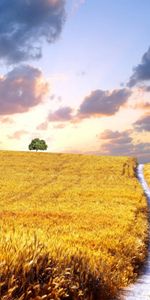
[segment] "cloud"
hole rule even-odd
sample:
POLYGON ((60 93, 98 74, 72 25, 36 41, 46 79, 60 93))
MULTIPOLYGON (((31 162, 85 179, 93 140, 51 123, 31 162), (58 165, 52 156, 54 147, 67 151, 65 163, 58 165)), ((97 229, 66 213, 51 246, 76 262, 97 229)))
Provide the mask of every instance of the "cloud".
POLYGON ((64 107, 60 107, 60 108, 53 112, 50 112, 45 122, 41 124, 37 127, 37 129, 43 130, 47 129, 49 121, 50 122, 65 122, 78 123, 87 118, 94 117, 111 116, 115 114, 119 110, 121 106, 125 105, 128 100, 128 99, 132 93, 129 89, 122 89, 118 90, 115 90, 111 92, 107 91, 98 90, 94 91, 88 96, 84 99, 76 113, 75 112, 72 108, 68 106, 64 107))
POLYGON ((135 122, 134 125, 135 130, 140 131, 138 132, 146 131, 150 131, 150 114, 147 114, 145 115, 135 122))
POLYGON ((48 98, 53 101, 60 102, 62 101, 62 97, 60 96, 58 96, 54 94, 53 94, 48 98))
POLYGON ((136 108, 146 110, 148 110, 149 112, 150 108, 150 102, 140 102, 136 104, 133 106, 136 110, 136 108))
POLYGON ((101 150, 105 152, 103 153, 113 154, 128 155, 127 152, 131 152, 132 146, 132 139, 130 135, 130 131, 125 131, 121 132, 117 131, 106 130, 101 134, 100 138, 106 140, 106 141, 102 146, 101 150))
POLYGON ((11 139, 15 139, 20 140, 20 138, 24 135, 28 134, 28 132, 24 130, 19 130, 21 131, 17 131, 12 134, 13 135, 8 135, 8 138, 11 139))
POLYGON ((86 75, 86 71, 82 71, 84 70, 80 71, 76 74, 78 77, 84 77, 86 75))
POLYGON ((139 143, 135 144, 131 136, 132 132, 133 131, 129 130, 121 132, 116 131, 106 130, 100 136, 100 138, 105 140, 105 142, 101 147, 99 154, 107 155, 124 156, 134 156, 138 158, 140 162, 144 162, 149 161, 150 145, 150 143, 139 143))
MULTIPOLYGON (((118 112, 120 108, 126 104, 129 98, 132 94, 132 90, 125 88, 121 89, 118 89, 111 91, 96 90, 91 92, 91 94, 85 98, 79 107, 76 113, 75 112, 72 108, 68 106, 64 107, 60 107, 60 108, 53 112, 50 112, 45 122, 39 125, 38 125, 37 129, 44 130, 48 129, 48 123, 51 122, 65 122, 78 123, 82 121, 84 119, 94 117, 98 117, 111 116, 118 112)), ((55 99, 55 95, 51 95, 51 100, 55 99)))
POLYGON ((55 129, 64 129, 66 126, 66 124, 62 123, 59 124, 52 127, 55 129))
MULTIPOLYGON (((72 112, 73 114, 73 109, 69 107, 60 107, 60 108, 53 112, 50 112, 47 117, 45 121, 38 125, 36 129, 39 130, 44 130, 48 129, 49 122, 53 122, 55 123, 72 121, 74 117, 73 118, 72 112)), ((59 124, 55 124, 57 125, 52 128, 58 129, 61 129, 65 127, 65 124, 63 123, 59 124)))
POLYGON ((14 122, 14 121, 12 118, 8 117, 2 117, 1 119, 0 117, 0 122, 3 124, 13 124, 14 122))
POLYGON ((107 129, 109 130, 105 130, 100 136, 101 139, 107 140, 110 139, 108 140, 113 139, 118 139, 123 135, 118 131, 114 131, 107 129))
POLYGON ((60 108, 54 112, 49 114, 48 117, 47 121, 52 122, 64 122, 72 120, 73 116, 72 117, 73 109, 69 107, 62 107, 60 108))
POLYGON ((115 143, 116 141, 118 145, 123 144, 129 144, 132 140, 132 139, 129 134, 130 134, 130 131, 124 131, 123 133, 118 131, 105 130, 100 136, 101 139, 106 140, 110 140, 112 143, 115 139, 115 143))
POLYGON ((65 112, 63 116, 62 115, 62 111, 60 114, 60 110, 59 108, 56 112, 52 113, 50 113, 45 122, 44 122, 40 124, 35 128, 38 130, 47 130, 48 128, 49 122, 65 122, 63 123, 59 123, 53 126, 54 129, 62 129, 66 127, 66 126, 66 121, 70 121, 70 118, 68 114, 68 120, 67 117, 67 113, 65 117, 65 112))
POLYGON ((143 85, 143 91, 146 92, 150 92, 150 86, 149 85, 145 85, 144 87, 143 85))
POLYGON ((72 9, 72 14, 74 14, 79 10, 80 6, 83 6, 81 5, 85 4, 86 0, 73 0, 72 9))
POLYGON ((48 91, 48 85, 46 81, 43 77, 41 71, 28 65, 17 67, 15 68, 4 76, 0 78, 0 115, 9 115, 11 114, 27 112, 30 108, 35 106, 39 104, 43 101, 44 97, 48 91))
POLYGON ((133 73, 129 80, 128 85, 130 87, 132 87, 139 83, 145 82, 150 80, 150 47, 148 50, 143 56, 140 64, 136 66, 133 70, 133 73))
POLYGON ((1 0, 0 3, 0 58, 8 63, 17 63, 21 61, 25 61, 29 59, 39 59, 42 55, 41 42, 45 40, 49 43, 53 43, 59 36, 62 30, 63 25, 65 20, 65 0, 12 0, 14 1, 6 0, 1 0))
POLYGON ((48 122, 46 121, 40 124, 35 128, 38 130, 46 130, 48 127, 48 122))
POLYGON ((128 89, 116 89, 111 92, 109 91, 97 90, 93 91, 90 95, 86 97, 80 106, 78 111, 78 115, 79 119, 89 118, 90 117, 94 117, 111 116, 118 112, 120 108, 121 107, 127 102, 132 92, 128 89))

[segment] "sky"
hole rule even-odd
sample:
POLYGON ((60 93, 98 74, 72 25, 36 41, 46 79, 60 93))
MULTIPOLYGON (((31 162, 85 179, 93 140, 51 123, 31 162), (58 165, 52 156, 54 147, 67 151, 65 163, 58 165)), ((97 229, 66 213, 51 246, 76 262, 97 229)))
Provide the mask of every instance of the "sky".
POLYGON ((150 162, 150 28, 150 0, 144 0, 65 0, 0 0, 0 7, 0 125, 1 130, 0 149, 7 150, 28 151, 28 146, 33 138, 45 139, 49 152, 82 153, 101 155, 136 156, 140 162, 150 162))

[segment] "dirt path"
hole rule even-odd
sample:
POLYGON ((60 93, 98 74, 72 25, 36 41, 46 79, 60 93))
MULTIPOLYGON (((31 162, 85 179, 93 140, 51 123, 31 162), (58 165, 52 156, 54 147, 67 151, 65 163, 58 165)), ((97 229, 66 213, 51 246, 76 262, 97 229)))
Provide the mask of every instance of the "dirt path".
MULTIPOLYGON (((143 273, 138 279, 135 284, 130 285, 125 291, 125 295, 123 296, 123 300, 150 300, 150 245, 149 247, 149 251, 147 263, 143 273)), ((140 182, 147 197, 149 205, 150 205, 150 189, 147 184, 144 178, 143 170, 143 166, 141 163, 138 167, 137 171, 137 175, 140 182)))

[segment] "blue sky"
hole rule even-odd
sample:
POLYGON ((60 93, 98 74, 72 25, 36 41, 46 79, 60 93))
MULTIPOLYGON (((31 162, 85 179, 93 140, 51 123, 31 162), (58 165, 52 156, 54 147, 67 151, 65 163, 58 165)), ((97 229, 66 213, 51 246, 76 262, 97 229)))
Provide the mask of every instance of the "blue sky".
POLYGON ((148 125, 150 120, 150 103, 148 90, 150 77, 149 73, 150 63, 150 20, 149 16, 150 4, 149 0, 101 0, 97 1, 83 0, 70 0, 66 1, 60 0, 30 0, 28 4, 25 0, 20 4, 19 0, 15 0, 11 6, 9 0, 2 0, 1 4, 0 56, 1 64, 0 95, 1 149, 7 149, 26 150, 29 140, 35 136, 43 137, 49 142, 49 151, 60 152, 74 152, 113 155, 137 155, 141 161, 150 161, 150 129, 148 125), (5 22, 6 17, 17 29, 16 36, 12 30, 10 34, 9 21, 5 22), (42 52, 41 57, 33 56, 39 47, 42 52), (55 30, 56 38, 53 37, 48 25, 55 30), (134 77, 134 84, 127 85, 132 77, 134 77), (65 10, 66 22, 62 24, 65 10), (48 36, 52 39, 48 44, 46 40, 48 36), (10 42, 7 37, 9 32, 11 37, 10 42), (8 50, 8 41, 11 43, 8 50))
POLYGON ((104 89, 110 89, 119 87, 121 83, 126 83, 132 72, 132 68, 138 64, 143 54, 149 48, 150 20, 149 16, 150 4, 148 0, 142 2, 137 0, 133 1, 126 0, 104 1, 87 1, 83 4, 81 4, 75 12, 71 14, 73 1, 68 1, 67 10, 68 17, 61 36, 58 41, 49 47, 45 45, 44 50, 43 59, 35 64, 41 67, 45 74, 48 76, 52 74, 64 74, 70 79, 69 90, 68 92, 68 82, 66 82, 65 91, 60 83, 56 88, 56 92, 61 94, 62 92, 70 103, 75 104, 82 100, 80 98, 87 94, 92 90, 99 88, 104 89))
MULTIPOLYGON (((139 61, 144 52, 146 51, 149 46, 150 22, 149 14, 150 6, 149 1, 142 1, 138 0, 130 1, 125 0, 105 1, 87 1, 72 15, 70 15, 70 9, 68 7, 68 17, 61 38, 54 44, 50 47, 45 47, 45 51, 41 63, 45 72, 59 73, 61 71, 69 72, 75 75, 79 72, 84 71, 86 72, 86 76, 90 79, 92 85, 101 84, 101 88, 111 88, 127 80, 131 73, 133 68, 139 61), (46 64, 49 59, 49 65, 46 64)), ((89 86, 89 81, 87 85, 89 86)))

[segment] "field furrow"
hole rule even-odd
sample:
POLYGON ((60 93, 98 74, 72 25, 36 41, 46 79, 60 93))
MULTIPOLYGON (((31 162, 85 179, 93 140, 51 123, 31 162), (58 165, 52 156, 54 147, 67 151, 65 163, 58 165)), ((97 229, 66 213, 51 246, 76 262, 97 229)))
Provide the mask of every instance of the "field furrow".
POLYGON ((0 233, 1 237, 0 244, 0 294, 2 300, 17 299, 23 300, 38 299, 81 299, 85 300, 108 299, 113 299, 121 288, 127 285, 136 278, 139 268, 145 259, 147 252, 148 226, 147 215, 147 203, 141 187, 135 175, 136 160, 128 157, 106 157, 82 155, 12 152, 0 152, 0 233))

